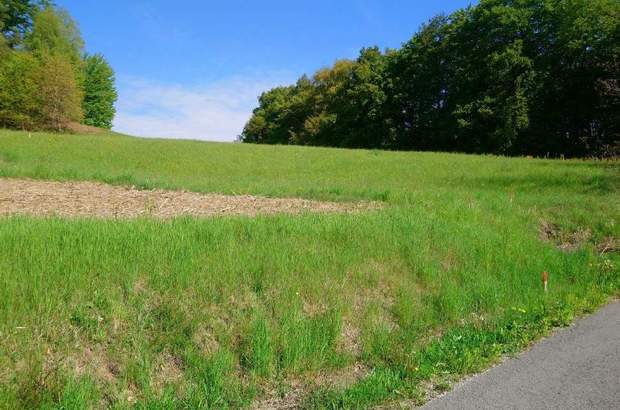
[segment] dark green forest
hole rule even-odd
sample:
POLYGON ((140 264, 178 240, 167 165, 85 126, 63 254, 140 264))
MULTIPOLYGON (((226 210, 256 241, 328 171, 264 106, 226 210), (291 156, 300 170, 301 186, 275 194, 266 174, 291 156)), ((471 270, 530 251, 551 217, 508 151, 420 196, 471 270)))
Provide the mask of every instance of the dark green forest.
POLYGON ((376 47, 362 49, 357 60, 339 60, 332 67, 320 69, 311 77, 304 75, 294 85, 276 88, 261 94, 259 104, 239 138, 248 143, 284 144, 407 150, 449 151, 511 155, 560 156, 613 156, 620 152, 620 2, 616 0, 482 0, 479 4, 431 19, 400 49, 383 51, 376 47))
POLYGON ((102 55, 89 55, 84 50, 84 43, 76 23, 67 12, 55 6, 50 0, 0 0, 0 91, 0 127, 23 129, 49 129, 62 131, 80 124, 110 129, 115 113, 114 104, 117 98, 113 70, 102 55))

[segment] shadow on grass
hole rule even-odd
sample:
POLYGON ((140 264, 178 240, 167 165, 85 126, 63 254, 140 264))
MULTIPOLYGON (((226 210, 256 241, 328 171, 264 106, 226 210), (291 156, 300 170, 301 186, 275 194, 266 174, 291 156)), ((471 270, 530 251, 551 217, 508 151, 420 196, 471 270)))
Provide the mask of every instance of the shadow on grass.
POLYGON ((581 175, 571 172, 570 175, 529 175, 521 176, 507 175, 475 176, 466 176, 459 178, 451 178, 446 181, 446 184, 461 187, 479 189, 483 189, 495 191, 500 190, 506 190, 522 192, 539 192, 549 190, 565 190, 584 194, 605 195, 616 192, 620 192, 620 172, 616 174, 609 173, 605 175, 581 175))

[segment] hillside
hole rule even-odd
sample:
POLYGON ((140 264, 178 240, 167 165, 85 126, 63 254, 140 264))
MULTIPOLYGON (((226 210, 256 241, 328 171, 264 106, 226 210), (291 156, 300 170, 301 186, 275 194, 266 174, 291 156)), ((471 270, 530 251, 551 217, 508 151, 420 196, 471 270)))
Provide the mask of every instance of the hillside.
MULTIPOLYGON (((108 133, 97 135, 61 135, 0 130, 0 178, 15 180, 91 181, 139 188, 351 203, 376 201, 381 208, 352 213, 317 213, 160 218, 148 215, 127 219, 23 215, 0 216, 0 273, 0 408, 62 407, 217 408, 257 407, 356 408, 395 402, 419 403, 464 375, 482 370, 505 354, 517 351, 555 327, 570 324, 575 316, 588 312, 620 292, 620 163, 579 160, 564 161, 450 154, 227 144, 169 140, 148 140, 108 133), (541 272, 549 272, 549 292, 542 291, 541 272)), ((0 191, 0 208, 9 207, 11 199, 0 191)))

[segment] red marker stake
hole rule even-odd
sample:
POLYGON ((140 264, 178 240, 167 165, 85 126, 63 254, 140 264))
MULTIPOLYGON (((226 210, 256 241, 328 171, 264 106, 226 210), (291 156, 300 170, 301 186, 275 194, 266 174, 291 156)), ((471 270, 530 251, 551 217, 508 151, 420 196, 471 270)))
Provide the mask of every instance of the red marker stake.
POLYGON ((545 294, 548 290, 548 272, 546 271, 545 270, 542 274, 542 278, 544 289, 545 294))

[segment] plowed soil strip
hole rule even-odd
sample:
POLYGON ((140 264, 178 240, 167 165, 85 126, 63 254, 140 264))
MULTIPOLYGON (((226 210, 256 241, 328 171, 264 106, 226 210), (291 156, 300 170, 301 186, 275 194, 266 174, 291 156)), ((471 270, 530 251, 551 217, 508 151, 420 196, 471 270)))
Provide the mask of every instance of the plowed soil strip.
POLYGON ((22 214, 40 216, 85 217, 108 218, 134 218, 142 216, 149 216, 159 218, 170 218, 183 215, 206 217, 225 215, 246 215, 250 216, 281 213, 290 214, 297 214, 309 212, 327 213, 342 212, 355 212, 380 208, 379 204, 371 202, 345 203, 328 202, 291 198, 271 198, 245 195, 235 196, 215 194, 204 194, 182 191, 154 190, 139 190, 132 187, 123 187, 91 182, 60 182, 19 179, 0 179, 0 215, 22 214))

